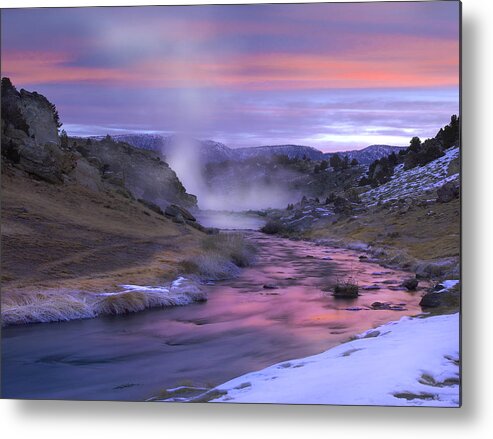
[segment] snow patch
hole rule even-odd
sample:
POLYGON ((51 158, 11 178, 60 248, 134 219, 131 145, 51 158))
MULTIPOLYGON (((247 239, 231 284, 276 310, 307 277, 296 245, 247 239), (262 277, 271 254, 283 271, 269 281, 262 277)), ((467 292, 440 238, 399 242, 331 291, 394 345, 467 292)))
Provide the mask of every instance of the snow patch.
POLYGON ((285 361, 262 370, 241 376, 217 387, 216 390, 223 393, 215 402, 357 405, 426 406, 459 407, 460 403, 459 390, 459 314, 423 318, 412 318, 406 317, 366 332, 353 341, 338 346, 318 355, 296 360, 285 361), (252 385, 245 387, 240 384, 246 382, 252 385))

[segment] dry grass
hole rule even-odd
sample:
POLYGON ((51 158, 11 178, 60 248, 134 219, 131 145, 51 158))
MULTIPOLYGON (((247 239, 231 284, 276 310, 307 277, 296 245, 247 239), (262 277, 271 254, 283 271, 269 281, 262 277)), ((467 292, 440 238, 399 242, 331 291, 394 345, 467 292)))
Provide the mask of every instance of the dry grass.
POLYGON ((147 209, 140 203, 114 191, 94 192, 76 185, 56 185, 34 180, 7 166, 2 165, 2 230, 1 253, 2 283, 2 310, 3 324, 54 321, 93 317, 100 314, 130 312, 154 306, 166 306, 170 304, 182 304, 188 300, 200 300, 199 296, 176 294, 174 298, 132 292, 121 297, 103 298, 89 293, 118 291, 121 284, 160 285, 177 277, 182 268, 180 264, 185 256, 199 251, 204 234, 185 225, 179 225, 147 209))
POLYGON ((65 321, 77 319, 92 318, 102 315, 118 315, 142 311, 149 308, 179 306, 206 300, 208 296, 193 282, 182 282, 178 287, 171 284, 169 288, 160 288, 160 291, 152 291, 145 287, 136 287, 132 290, 124 290, 116 293, 94 294, 83 292, 52 291, 37 293, 7 293, 2 299, 2 325, 23 324, 29 323, 65 321))
POLYGON ((186 273, 195 274, 207 279, 216 280, 232 278, 239 274, 239 267, 245 267, 249 266, 254 262, 255 256, 255 250, 252 244, 248 243, 241 233, 222 233, 217 235, 209 236, 203 239, 200 252, 183 260, 182 266, 186 273))
POLYGON ((91 318, 96 316, 94 310, 84 297, 71 294, 39 293, 34 294, 20 294, 12 296, 2 297, 2 325, 19 324, 42 322, 65 321, 74 319, 91 318))
POLYGON ((8 168, 2 170, 2 278, 4 291, 38 291, 39 287, 87 290, 112 291, 116 285, 124 283, 158 283, 176 277, 180 269, 180 262, 186 254, 191 253, 199 248, 203 234, 189 227, 175 224, 171 221, 148 210, 139 203, 115 192, 96 193, 75 185, 55 185, 32 180, 8 168))
POLYGON ((229 258, 233 263, 239 267, 248 267, 254 262, 255 256, 255 247, 245 239, 244 235, 240 233, 222 233, 217 235, 205 237, 202 243, 202 248, 208 252, 215 252, 229 258))
POLYGON ((323 238, 344 239, 348 241, 360 241, 370 243, 375 247, 383 247, 397 259, 420 260, 432 260, 458 257, 460 246, 460 200, 455 200, 449 203, 442 204, 438 203, 426 207, 414 206, 405 214, 401 215, 397 212, 390 212, 386 209, 375 208, 355 219, 343 219, 332 225, 322 228, 315 229, 307 233, 305 237, 316 239, 323 238))

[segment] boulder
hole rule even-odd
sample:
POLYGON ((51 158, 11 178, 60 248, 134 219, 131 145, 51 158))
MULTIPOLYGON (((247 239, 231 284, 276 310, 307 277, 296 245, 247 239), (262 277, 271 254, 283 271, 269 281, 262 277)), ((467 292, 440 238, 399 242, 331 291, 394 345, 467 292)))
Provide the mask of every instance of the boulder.
POLYGON ((460 191, 458 182, 452 181, 446 183, 440 187, 437 191, 437 202, 443 203, 447 203, 459 197, 460 191))
POLYGON ((152 211, 160 215, 164 215, 164 213, 160 207, 154 203, 151 202, 143 199, 138 199, 138 201, 152 211))
POLYGON ((410 291, 414 291, 417 289, 419 282, 416 278, 410 278, 405 280, 404 280, 401 285, 402 286, 406 288, 406 289, 410 291))
POLYGON ((180 224, 185 224, 185 220, 183 216, 180 214, 175 215, 177 216, 172 217, 172 221, 175 223, 180 224))
POLYGON ((195 222, 196 218, 186 209, 180 206, 173 204, 171 204, 166 207, 164 214, 172 218, 180 216, 184 219, 188 221, 195 222))
POLYGON ((421 307, 425 308, 429 307, 430 308, 438 307, 440 306, 442 302, 441 297, 442 293, 438 293, 434 292, 436 293, 428 293, 422 297, 422 298, 419 304, 421 307))

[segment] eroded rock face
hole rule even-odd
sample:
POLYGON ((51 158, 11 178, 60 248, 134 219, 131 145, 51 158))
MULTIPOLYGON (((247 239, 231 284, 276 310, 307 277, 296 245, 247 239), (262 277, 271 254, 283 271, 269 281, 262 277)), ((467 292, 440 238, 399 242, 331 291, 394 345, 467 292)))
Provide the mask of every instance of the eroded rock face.
POLYGON ((4 158, 26 172, 44 180, 54 183, 60 183, 64 181, 64 176, 72 171, 76 166, 77 155, 72 151, 61 148, 58 132, 58 118, 55 107, 43 96, 37 93, 32 93, 25 90, 18 92, 8 79, 4 78, 2 82, 2 154, 4 158))
POLYGON ((194 195, 188 194, 174 171, 154 152, 137 149, 123 142, 116 142, 109 137, 99 141, 95 140, 88 142, 84 140, 77 141, 75 146, 78 152, 91 163, 96 164, 101 169, 103 181, 114 186, 125 188, 137 199, 145 200, 158 206, 163 210, 170 204, 175 204, 189 208, 195 207, 198 202, 194 195))

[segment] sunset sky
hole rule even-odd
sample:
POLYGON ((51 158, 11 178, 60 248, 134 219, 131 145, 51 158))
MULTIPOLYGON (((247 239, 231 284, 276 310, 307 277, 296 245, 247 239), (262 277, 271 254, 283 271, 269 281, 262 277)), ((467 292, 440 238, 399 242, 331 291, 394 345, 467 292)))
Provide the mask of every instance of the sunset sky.
POLYGON ((116 134, 130 132, 184 133, 223 142, 232 147, 290 143, 310 145, 326 151, 357 149, 376 143, 407 145, 411 136, 430 137, 459 110, 459 3, 454 1, 431 2, 216 6, 110 8, 20 9, 2 10, 2 76, 8 76, 17 87, 40 92, 57 105, 65 130, 74 135, 116 134))

